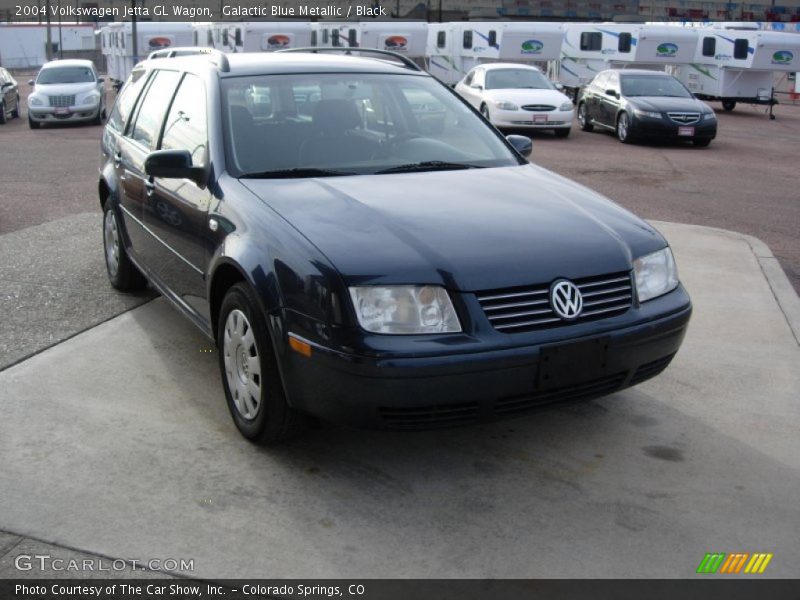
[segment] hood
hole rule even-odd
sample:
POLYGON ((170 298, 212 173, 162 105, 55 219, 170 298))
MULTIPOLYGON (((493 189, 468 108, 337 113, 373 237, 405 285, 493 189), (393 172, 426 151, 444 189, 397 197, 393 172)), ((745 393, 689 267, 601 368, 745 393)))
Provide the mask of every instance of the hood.
POLYGON ((40 84, 35 84, 34 93, 50 95, 80 95, 98 89, 98 82, 83 82, 81 83, 40 84))
POLYGON ((533 165, 471 170, 293 180, 239 180, 245 186, 275 210, 324 253, 349 284, 431 283, 465 291, 495 289, 550 281, 559 277, 574 278, 630 270, 632 258, 665 247, 665 241, 655 230, 620 207, 577 184, 533 165))
POLYGON ((486 90, 483 95, 487 99, 494 101, 508 101, 519 105, 528 104, 550 104, 556 106, 557 108, 566 102, 572 102, 564 94, 556 90, 514 89, 494 89, 490 90, 486 90))
POLYGON ((638 96, 627 98, 628 102, 638 108, 645 110, 657 112, 679 111, 712 112, 712 109, 705 103, 694 98, 681 98, 657 96, 638 96))

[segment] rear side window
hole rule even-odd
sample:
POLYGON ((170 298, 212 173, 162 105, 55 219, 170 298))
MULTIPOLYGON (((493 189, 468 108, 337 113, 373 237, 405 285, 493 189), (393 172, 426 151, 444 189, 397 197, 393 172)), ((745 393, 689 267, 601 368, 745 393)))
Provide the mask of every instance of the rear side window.
POLYGON ((713 57, 715 54, 716 38, 712 37, 704 37, 702 45, 702 55, 708 57, 713 57))
POLYGON ((129 80, 120 92, 117 98, 112 111, 108 119, 107 125, 118 132, 124 131, 125 125, 132 108, 136 102, 147 79, 142 69, 133 71, 129 80))
POLYGON ((602 33, 598 32, 582 32, 580 40, 580 49, 586 51, 598 51, 602 49, 602 33))
POLYGON ((437 34, 437 47, 440 48, 444 48, 446 44, 446 32, 444 31, 439 31, 437 34))
POLYGON ((471 49, 473 44, 473 34, 472 30, 468 30, 463 32, 463 49, 471 49))
POLYGON ((140 104, 133 128, 130 137, 147 148, 152 148, 157 137, 162 123, 165 111, 173 95, 179 76, 177 72, 173 71, 159 70, 153 76, 143 99, 140 104))
POLYGON ((740 38, 735 40, 734 45, 734 58, 739 60, 748 58, 748 49, 749 45, 747 39, 740 38))
POLYGON ((632 37, 631 33, 620 33, 618 44, 618 51, 622 53, 628 53, 631 51, 632 41, 632 37))
POLYGON ((206 93, 203 83, 196 75, 186 74, 178 89, 169 111, 165 124, 161 145, 161 149, 170 150, 188 150, 192 156, 193 165, 202 166, 206 163, 207 131, 206 93))

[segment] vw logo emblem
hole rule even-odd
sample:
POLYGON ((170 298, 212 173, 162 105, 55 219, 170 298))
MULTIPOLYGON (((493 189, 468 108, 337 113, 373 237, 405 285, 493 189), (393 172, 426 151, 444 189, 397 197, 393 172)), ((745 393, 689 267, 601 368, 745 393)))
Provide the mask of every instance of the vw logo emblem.
POLYGON ((552 285, 550 299, 552 308, 557 315, 563 319, 568 320, 578 317, 582 311, 583 305, 583 298, 577 286, 570 281, 566 280, 561 280, 552 285))

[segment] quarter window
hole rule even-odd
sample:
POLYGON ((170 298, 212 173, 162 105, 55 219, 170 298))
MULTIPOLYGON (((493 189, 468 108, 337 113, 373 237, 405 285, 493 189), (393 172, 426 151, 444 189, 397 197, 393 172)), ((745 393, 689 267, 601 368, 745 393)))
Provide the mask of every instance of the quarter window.
POLYGON ((139 69, 133 71, 130 79, 122 89, 119 94, 109 117, 107 125, 117 131, 122 132, 124 128, 131 110, 135 103, 147 79, 144 70, 139 69))
POLYGON ((161 126, 166 108, 172 96, 179 77, 178 73, 173 71, 160 70, 151 78, 151 82, 140 105, 132 133, 131 138, 147 148, 152 148, 161 126))
POLYGON ((196 75, 186 74, 174 98, 165 122, 161 145, 161 149, 170 150, 188 150, 192 156, 192 163, 196 166, 202 166, 206 163, 207 131, 207 117, 205 88, 201 80, 196 75))

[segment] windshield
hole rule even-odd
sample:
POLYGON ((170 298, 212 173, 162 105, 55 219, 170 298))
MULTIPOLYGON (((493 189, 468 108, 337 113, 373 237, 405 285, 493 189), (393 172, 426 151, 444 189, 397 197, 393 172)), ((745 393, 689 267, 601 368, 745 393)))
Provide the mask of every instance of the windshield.
POLYGON ((494 69, 486 72, 486 82, 485 89, 489 90, 494 89, 545 89, 550 90, 554 88, 550 81, 540 72, 532 69, 494 69))
POLYGON ((621 77, 622 95, 627 97, 636 96, 660 96, 688 98, 692 97, 688 91, 679 81, 674 78, 669 76, 631 75, 625 75, 621 77))
POLYGON ((231 78, 223 80, 223 106, 229 171, 240 177, 313 177, 423 170, 435 170, 519 165, 520 161, 507 147, 500 136, 445 87, 432 78, 410 75, 338 73, 328 74, 268 75, 231 78))
POLYGON ((36 82, 38 84, 51 84, 82 83, 93 82, 96 80, 95 75, 92 69, 88 67, 51 67, 41 71, 36 82))

